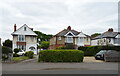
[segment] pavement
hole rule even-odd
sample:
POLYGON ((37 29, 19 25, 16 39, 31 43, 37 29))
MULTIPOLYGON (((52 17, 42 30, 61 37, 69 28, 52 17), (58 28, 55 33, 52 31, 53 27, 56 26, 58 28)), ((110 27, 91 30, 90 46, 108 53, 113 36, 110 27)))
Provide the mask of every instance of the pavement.
POLYGON ((9 64, 2 64, 2 73, 5 74, 118 74, 118 63, 116 62, 106 62, 99 60, 95 60, 95 58, 93 57, 84 57, 84 61, 80 63, 55 63, 37 62, 37 56, 36 58, 28 60, 23 61, 19 63, 9 64))

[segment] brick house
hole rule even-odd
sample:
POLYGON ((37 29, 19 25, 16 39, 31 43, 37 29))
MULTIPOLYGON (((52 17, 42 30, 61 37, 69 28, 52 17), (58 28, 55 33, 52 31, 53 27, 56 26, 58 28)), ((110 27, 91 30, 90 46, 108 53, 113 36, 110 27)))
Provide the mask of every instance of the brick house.
POLYGON ((37 51, 37 33, 36 35, 33 31, 33 28, 30 28, 25 24, 19 28, 17 30, 16 26, 17 27, 15 23, 14 27, 14 31, 11 35, 13 36, 13 49, 12 47, 13 51, 15 48, 19 48, 25 51, 33 51, 36 55, 37 51))
POLYGON ((78 48, 80 46, 90 46, 91 45, 91 41, 90 36, 87 35, 82 32, 79 32, 75 30, 71 29, 71 26, 68 26, 68 28, 61 31, 55 35, 50 39, 50 44, 49 49, 56 49, 58 47, 62 47, 68 44, 73 44, 75 48, 78 48))

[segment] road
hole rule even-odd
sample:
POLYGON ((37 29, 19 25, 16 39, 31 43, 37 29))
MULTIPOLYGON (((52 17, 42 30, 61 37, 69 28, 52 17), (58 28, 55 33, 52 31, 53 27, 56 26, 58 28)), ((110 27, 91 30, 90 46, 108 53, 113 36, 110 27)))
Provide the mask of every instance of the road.
POLYGON ((37 59, 35 59, 24 61, 19 63, 9 64, 4 64, 2 65, 3 67, 2 66, 3 70, 3 74, 118 74, 118 63, 116 62, 104 62, 99 60, 95 60, 94 57, 85 57, 83 62, 81 63, 45 63, 41 62, 39 63, 38 64, 37 59))

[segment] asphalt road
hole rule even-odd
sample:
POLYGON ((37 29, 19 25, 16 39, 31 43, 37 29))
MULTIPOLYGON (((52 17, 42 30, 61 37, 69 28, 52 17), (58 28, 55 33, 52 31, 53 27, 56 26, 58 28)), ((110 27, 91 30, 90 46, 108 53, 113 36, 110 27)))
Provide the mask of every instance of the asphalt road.
POLYGON ((118 74, 118 63, 116 62, 105 62, 98 60, 97 61, 93 58, 95 57, 85 57, 84 62, 80 63, 41 63, 43 62, 39 63, 38 64, 37 59, 35 59, 24 61, 19 63, 11 64, 2 64, 2 73, 5 74, 118 74))

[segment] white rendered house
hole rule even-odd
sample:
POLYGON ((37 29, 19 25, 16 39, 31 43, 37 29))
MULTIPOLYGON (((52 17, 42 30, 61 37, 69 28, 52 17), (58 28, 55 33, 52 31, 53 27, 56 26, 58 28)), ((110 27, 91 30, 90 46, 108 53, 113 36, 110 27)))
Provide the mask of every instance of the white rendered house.
POLYGON ((120 44, 120 32, 114 32, 112 28, 109 28, 111 29, 107 29, 109 30, 96 37, 92 39, 91 44, 91 45, 95 46, 93 45, 110 45, 119 46, 120 44))
POLYGON ((36 53, 37 55, 37 34, 33 32, 33 28, 30 28, 25 24, 19 28, 17 30, 16 27, 16 23, 14 26, 14 32, 12 33, 13 39, 13 51, 15 48, 19 48, 25 51, 33 51, 35 55, 36 53))

